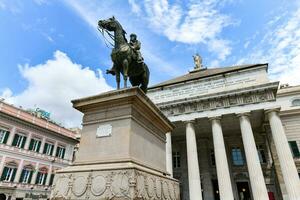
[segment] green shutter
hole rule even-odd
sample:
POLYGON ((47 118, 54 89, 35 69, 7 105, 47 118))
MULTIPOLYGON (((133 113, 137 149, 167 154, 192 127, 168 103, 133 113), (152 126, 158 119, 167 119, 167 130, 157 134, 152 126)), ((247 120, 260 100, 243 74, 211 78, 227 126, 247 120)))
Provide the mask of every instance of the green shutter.
POLYGON ((44 145, 43 154, 45 154, 47 149, 48 143, 45 143, 44 145))
POLYGON ((19 135, 17 134, 15 134, 12 144, 12 146, 16 146, 18 138, 19 138, 19 135))
POLYGON ((29 150, 33 150, 34 139, 31 139, 30 142, 29 146, 29 150))
POLYGON ((291 150, 293 154, 293 157, 300 157, 300 153, 298 148, 297 143, 296 141, 289 141, 289 143, 291 150))
POLYGON ((42 184, 45 185, 46 183, 47 178, 48 174, 45 174, 45 176, 42 184))
POLYGON ((1 177, 1 181, 3 181, 5 178, 7 174, 8 168, 6 167, 4 167, 1 177))
POLYGON ((38 152, 39 152, 41 145, 41 141, 38 141, 37 153, 38 152))
POLYGON ((51 185, 49 186, 53 185, 54 178, 54 174, 51 174, 49 185, 51 185))
POLYGON ((64 159, 66 149, 64 148, 61 150, 63 151, 62 156, 61 158, 64 159))
POLYGON ((29 177, 28 180, 29 185, 31 183, 32 175, 33 175, 33 171, 30 171, 29 177))
POLYGON ((17 169, 18 168, 14 168, 13 171, 12 177, 10 182, 14 182, 15 177, 17 169))
POLYGON ((19 180, 19 183, 22 183, 24 178, 25 169, 23 169, 19 180))
POLYGON ((38 172, 36 177, 35 184, 38 184, 38 181, 40 177, 41 174, 42 173, 38 172))
POLYGON ((3 139, 3 144, 6 144, 10 133, 8 130, 5 134, 4 141, 3 139))
POLYGON ((60 147, 57 147, 56 151, 56 155, 55 155, 57 158, 59 153, 60 147))
POLYGON ((51 144, 51 149, 50 154, 52 157, 54 147, 55 146, 51 144))
POLYGON ((24 138, 21 145, 21 148, 24 148, 27 138, 26 136, 23 136, 24 138))

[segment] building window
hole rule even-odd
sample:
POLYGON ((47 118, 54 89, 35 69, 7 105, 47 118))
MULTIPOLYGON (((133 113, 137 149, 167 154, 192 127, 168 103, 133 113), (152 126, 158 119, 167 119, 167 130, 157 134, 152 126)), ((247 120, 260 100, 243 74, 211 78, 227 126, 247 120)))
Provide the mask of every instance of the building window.
POLYGON ((15 167, 9 166, 5 166, 2 173, 1 180, 2 181, 13 182, 16 174, 17 168, 15 167))
POLYGON ((29 167, 25 167, 22 171, 21 176, 19 182, 21 183, 25 183, 27 184, 31 182, 31 180, 33 173, 33 168, 29 167))
POLYGON ((258 145, 257 148, 259 159, 261 164, 262 163, 266 163, 266 158, 264 150, 263 145, 258 145))
POLYGON ((210 153, 211 165, 214 166, 215 166, 215 159, 214 150, 211 149, 210 153))
POLYGON ((238 147, 233 147, 231 151, 232 155, 232 160, 234 165, 239 166, 245 165, 244 164, 244 160, 241 149, 238 147))
POLYGON ((44 185, 46 184, 47 174, 47 170, 48 169, 44 168, 42 169, 37 173, 36 184, 40 185, 44 185))
POLYGON ((4 129, 0 128, 0 143, 6 144, 9 134, 9 131, 4 129))
POLYGON ((21 134, 15 134, 14 139, 12 145, 13 146, 20 148, 24 148, 25 142, 26 144, 26 139, 27 137, 25 135, 21 134))
POLYGON ((300 99, 294 99, 292 102, 292 106, 300 106, 300 99))
POLYGON ((181 165, 180 160, 180 152, 173 152, 173 168, 180 168, 181 165))
POLYGON ((56 153, 56 157, 58 157, 62 159, 64 159, 65 151, 65 147, 58 146, 57 149, 56 153))
POLYGON ((39 140, 34 138, 32 139, 31 139, 29 147, 29 150, 36 152, 39 152, 41 144, 41 140, 39 140))
POLYGON ((49 143, 45 143, 44 149, 43 152, 44 154, 49 155, 51 156, 53 152, 54 146, 53 144, 49 143))
POLYGON ((289 141, 289 144, 294 158, 299 158, 300 156, 300 154, 297 143, 296 141, 289 141))

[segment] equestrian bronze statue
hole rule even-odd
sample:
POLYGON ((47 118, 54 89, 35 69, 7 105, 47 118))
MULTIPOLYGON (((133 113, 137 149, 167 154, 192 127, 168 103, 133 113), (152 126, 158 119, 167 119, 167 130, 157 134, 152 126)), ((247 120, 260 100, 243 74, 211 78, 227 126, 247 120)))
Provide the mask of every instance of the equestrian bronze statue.
POLYGON ((128 76, 130 83, 134 86, 139 86, 146 94, 148 85, 150 73, 148 67, 144 62, 140 51, 141 43, 137 40, 137 36, 135 34, 131 34, 129 44, 126 38, 126 33, 119 22, 113 17, 106 20, 99 20, 98 24, 98 28, 100 32, 104 35, 104 30, 109 35, 114 42, 113 47, 111 54, 111 57, 113 64, 112 68, 105 73, 109 74, 116 75, 117 89, 120 89, 120 74, 124 75, 123 76, 124 82, 124 88, 128 87, 127 86, 127 82, 128 76))

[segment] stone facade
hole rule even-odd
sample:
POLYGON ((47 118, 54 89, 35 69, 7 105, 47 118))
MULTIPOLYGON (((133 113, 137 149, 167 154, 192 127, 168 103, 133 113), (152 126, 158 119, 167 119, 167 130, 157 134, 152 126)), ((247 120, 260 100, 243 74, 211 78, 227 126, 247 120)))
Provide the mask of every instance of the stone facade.
POLYGON ((181 200, 203 199, 207 200, 222 199, 300 199, 300 183, 298 173, 300 173, 300 157, 299 153, 300 145, 300 86, 278 88, 279 82, 269 81, 267 72, 268 64, 258 64, 230 67, 198 70, 154 86, 149 89, 148 95, 176 127, 172 132, 166 148, 169 148, 166 160, 172 161, 173 168, 169 170, 173 177, 180 180, 181 200))
POLYGON ((70 165, 72 163, 74 146, 79 142, 75 138, 76 133, 55 124, 38 116, 8 104, 4 102, 0 102, 0 173, 1 177, 0 186, 0 195, 5 195, 6 199, 14 200, 17 199, 48 199, 50 195, 50 191, 54 176, 55 171, 70 165))

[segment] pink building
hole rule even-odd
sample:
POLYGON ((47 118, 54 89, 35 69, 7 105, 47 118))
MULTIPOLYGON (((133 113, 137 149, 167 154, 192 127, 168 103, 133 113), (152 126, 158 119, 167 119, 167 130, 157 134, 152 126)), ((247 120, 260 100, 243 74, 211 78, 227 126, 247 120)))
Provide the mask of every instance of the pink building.
POLYGON ((74 148, 78 141, 76 138, 76 133, 40 117, 37 113, 30 113, 19 108, 17 108, 2 101, 0 104, 0 188, 0 199, 22 200, 23 199, 48 199, 55 171, 65 167, 72 163, 74 148))

